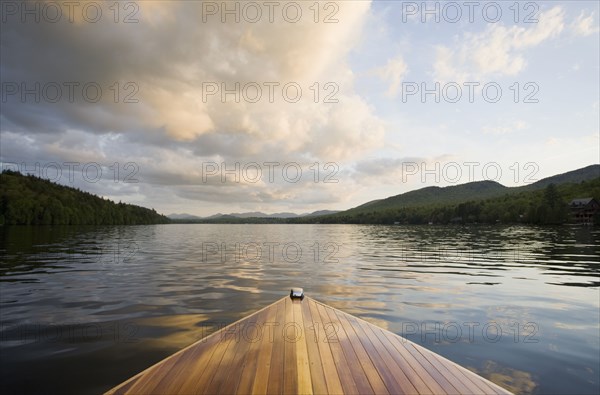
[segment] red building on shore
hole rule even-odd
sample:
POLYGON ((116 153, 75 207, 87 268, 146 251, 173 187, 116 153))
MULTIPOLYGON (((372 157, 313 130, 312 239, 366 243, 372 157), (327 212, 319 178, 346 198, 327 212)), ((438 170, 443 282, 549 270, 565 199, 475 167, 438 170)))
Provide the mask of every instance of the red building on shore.
POLYGON ((594 218, 596 214, 600 212, 600 203, 594 198, 579 198, 577 199, 573 199, 569 204, 572 220, 576 223, 581 224, 592 225, 594 222, 594 218))

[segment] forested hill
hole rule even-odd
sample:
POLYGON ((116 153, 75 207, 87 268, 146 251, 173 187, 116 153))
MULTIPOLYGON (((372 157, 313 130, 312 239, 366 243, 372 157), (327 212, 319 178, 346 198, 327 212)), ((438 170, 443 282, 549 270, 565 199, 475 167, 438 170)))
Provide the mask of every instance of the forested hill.
MULTIPOLYGON (((574 198, 594 198, 600 201, 600 165, 593 165, 581 169, 547 178, 527 186, 517 187, 507 187, 492 181, 476 182, 446 187, 428 187, 383 199, 372 201, 357 207, 330 215, 307 218, 292 219, 292 222, 315 223, 388 224, 410 224, 487 223, 561 224, 573 221, 568 204, 574 198)), ((595 215, 593 222, 600 225, 600 212, 595 215)))
POLYGON ((25 175, 12 171, 5 171, 0 174, 0 224, 13 225, 127 225, 169 223, 169 219, 153 210, 130 204, 117 203, 74 188, 60 185, 32 175, 25 175))
POLYGON ((558 185, 570 183, 579 183, 583 181, 590 181, 600 177, 600 165, 591 165, 580 169, 549 177, 528 185, 516 187, 507 187, 493 181, 481 181, 444 187, 430 186, 390 197, 369 202, 341 213, 339 215, 356 214, 362 212, 372 212, 377 210, 404 209, 412 207, 421 207, 431 205, 445 205, 462 203, 470 200, 500 197, 510 193, 518 193, 526 191, 534 191, 543 189, 551 184, 558 185))
POLYGON ((360 206, 347 210, 345 213, 355 214, 361 212, 371 212, 375 210, 382 210, 413 207, 420 207, 433 204, 447 204, 460 203, 466 201, 475 196, 480 199, 501 196, 511 189, 493 181, 479 181, 453 186, 443 187, 431 186, 408 192, 398 195, 366 203, 360 206))

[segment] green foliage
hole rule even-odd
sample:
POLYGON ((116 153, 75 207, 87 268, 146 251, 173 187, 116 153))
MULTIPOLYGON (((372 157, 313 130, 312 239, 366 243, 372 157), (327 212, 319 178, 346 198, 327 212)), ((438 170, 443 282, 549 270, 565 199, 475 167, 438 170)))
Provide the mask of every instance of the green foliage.
POLYGON ((0 224, 15 225, 127 225, 165 223, 171 222, 168 218, 157 213, 153 210, 133 205, 121 203, 117 204, 111 201, 77 189, 56 184, 32 175, 26 176, 14 171, 3 171, 0 175, 0 224))
MULTIPOLYGON (((373 211, 398 209, 400 210, 411 207, 420 207, 434 205, 446 205, 464 203, 475 198, 479 200, 501 197, 509 194, 517 194, 522 192, 542 190, 552 184, 555 186, 570 183, 579 183, 600 177, 600 165, 591 165, 583 168, 543 179, 528 185, 510 188, 493 181, 481 181, 445 187, 427 187, 390 197, 369 202, 355 208, 346 211, 345 213, 357 214, 361 212, 366 214, 373 211)), ((505 214, 498 214, 498 219, 508 216, 505 214)))
MULTIPOLYGON (((557 175, 545 178, 534 183, 519 187, 516 188, 523 191, 527 190, 536 190, 545 188, 550 184, 560 185, 561 184, 574 183, 574 184, 600 177, 600 165, 596 164, 597 165, 592 165, 572 171, 557 175)), ((524 173, 523 177, 527 177, 524 173)))
POLYGON ((428 187, 412 191, 402 194, 364 204, 348 211, 353 213, 364 212, 369 212, 374 210, 399 208, 408 207, 421 207, 425 205, 456 203, 464 202, 473 196, 478 196, 484 198, 499 196, 505 193, 509 188, 493 181, 483 181, 479 182, 474 182, 442 188, 438 187, 428 187))
MULTIPOLYGON (((521 188, 505 188, 503 196, 483 198, 475 194, 459 203, 448 203, 413 205, 387 208, 374 204, 370 206, 360 206, 361 210, 354 209, 331 215, 316 217, 295 219, 288 222, 316 223, 389 224, 426 224, 431 222, 438 224, 461 223, 515 223, 538 224, 563 224, 570 220, 568 203, 574 198, 589 197, 600 198, 600 177, 592 180, 559 185, 549 184, 543 189, 533 190, 528 190, 521 188)), ((600 220, 594 220, 594 224, 600 224, 600 220)))

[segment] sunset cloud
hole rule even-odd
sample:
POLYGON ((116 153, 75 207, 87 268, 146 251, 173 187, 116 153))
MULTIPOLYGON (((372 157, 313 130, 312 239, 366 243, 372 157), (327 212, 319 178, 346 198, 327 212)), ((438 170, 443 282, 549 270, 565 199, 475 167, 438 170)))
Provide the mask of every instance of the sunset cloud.
POLYGON ((537 23, 514 22, 509 6, 501 20, 493 23, 479 18, 451 23, 442 18, 411 16, 404 22, 399 3, 363 1, 269 2, 205 1, 74 2, 70 1, 3 2, 1 45, 0 161, 4 169, 24 165, 25 172, 50 164, 80 163, 74 182, 63 176, 59 181, 104 196, 152 207, 162 212, 187 212, 198 215, 240 211, 295 212, 347 208, 425 184, 401 182, 402 163, 413 157, 431 165, 450 157, 462 162, 504 159, 508 165, 536 161, 547 176, 597 160, 597 149, 587 145, 576 151, 585 136, 598 132, 598 5, 589 3, 540 3, 537 23), (470 103, 464 87, 459 102, 449 103, 443 95, 416 93, 407 99, 402 89, 404 81, 419 89, 436 89, 435 83, 495 80, 503 91, 502 101, 493 104, 483 100, 479 88, 470 103), (204 180, 203 169, 208 162, 229 167, 279 162, 277 181, 222 182, 220 175, 204 180), (566 154, 564 162, 548 161, 532 147, 550 136, 581 154, 566 154), (281 171, 285 164, 298 164, 304 176, 295 183, 282 178, 281 171), (91 181, 80 173, 85 164, 102 171, 101 179, 91 181), (522 98, 531 96, 534 87, 535 104, 525 104, 522 98), (337 183, 322 182, 334 170, 337 183), (133 174, 138 183, 124 182, 124 177, 133 174), (22 14, 20 6, 35 11, 22 14))

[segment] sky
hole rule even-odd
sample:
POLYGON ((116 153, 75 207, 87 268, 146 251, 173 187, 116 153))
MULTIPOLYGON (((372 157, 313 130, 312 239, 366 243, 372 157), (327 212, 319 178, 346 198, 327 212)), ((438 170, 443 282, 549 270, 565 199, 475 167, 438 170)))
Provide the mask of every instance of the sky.
POLYGON ((490 179, 508 186, 525 185, 539 179, 600 162, 599 92, 600 82, 599 2, 595 1, 478 2, 368 1, 144 1, 2 1, 0 12, 1 54, 0 166, 29 173, 115 200, 153 208, 162 214, 185 213, 202 216, 248 211, 305 213, 323 209, 341 210, 427 186, 445 186, 490 179))

